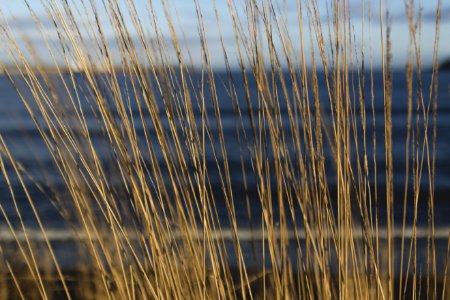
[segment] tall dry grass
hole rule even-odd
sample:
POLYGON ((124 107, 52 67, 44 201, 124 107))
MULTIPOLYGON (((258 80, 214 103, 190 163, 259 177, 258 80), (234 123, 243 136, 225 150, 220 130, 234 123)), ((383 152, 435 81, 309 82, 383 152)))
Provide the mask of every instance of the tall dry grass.
MULTIPOLYGON (((227 1, 226 18, 231 20, 234 47, 231 52, 222 32, 224 13, 213 2, 226 76, 218 79, 211 54, 202 3, 194 0, 200 53, 191 53, 179 24, 175 2, 162 1, 159 11, 151 0, 144 18, 134 1, 45 0, 46 17, 51 19, 59 42, 51 41, 41 18, 29 4, 29 13, 40 32, 53 68, 51 72, 26 36, 19 35, 3 14, 0 26, 2 45, 14 67, 2 64, 4 73, 25 105, 52 158, 65 189, 53 200, 73 232, 74 250, 85 256, 77 269, 65 270, 54 251, 54 244, 26 184, 27 170, 14 157, 4 139, 0 138, 0 166, 20 223, 14 226, 1 201, 0 210, 12 237, 17 256, 13 262, 1 247, 3 259, 0 296, 4 298, 181 299, 395 299, 416 298, 447 299, 447 267, 443 276, 437 276, 434 222, 434 193, 438 60, 438 38, 435 43, 431 86, 427 95, 423 88, 420 37, 422 16, 414 11, 414 0, 404 2, 410 30, 410 51, 405 73, 407 77, 407 134, 405 138, 406 176, 403 197, 393 197, 392 72, 390 17, 386 17, 382 1, 362 1, 362 19, 354 20, 347 1, 328 1, 326 7, 313 0, 297 1, 297 29, 288 26, 287 2, 272 0, 227 1), (220 110, 223 102, 232 102, 244 190, 256 189, 254 196, 238 194, 232 184, 226 136, 220 110), (418 235, 424 232, 417 225, 419 201, 428 201, 427 270, 418 268, 418 235), (247 207, 261 207, 260 228, 253 227, 249 208, 250 229, 244 229, 237 218, 236 201, 246 201, 247 207), (16 200, 17 192, 24 193, 39 226, 28 228, 16 200), (374 91, 374 47, 381 47, 383 91, 374 91), (384 99, 384 124, 375 123, 375 99, 384 99), (404 203, 403 224, 394 224, 394 201, 404 203), (93 125, 87 122, 86 114, 93 114, 102 135, 93 137, 93 125), (228 221, 220 218, 216 201, 225 201, 228 221), (384 162, 385 189, 377 180, 380 162, 384 162), (255 268, 246 251, 254 251, 261 259, 255 268), (424 199, 420 186, 427 177, 430 190, 424 199), (226 84, 228 97, 217 92, 218 85, 226 84), (201 65, 194 71, 192 57, 201 57, 201 65), (233 70, 231 57, 236 57, 240 77, 233 70), (211 174, 218 175, 220 187, 212 185, 211 174), (386 210, 387 221, 379 220, 379 209, 386 210), (379 22, 380 33, 365 29, 379 22), (21 182, 16 191, 11 184, 11 177, 21 182), (362 37, 356 37, 354 26, 361 26, 362 37), (407 211, 407 201, 414 201, 414 211, 407 211), (406 215, 413 215, 413 225, 407 225, 406 215), (107 30, 114 30, 114 41, 108 39, 107 30), (373 44, 376 35, 380 35, 381 44, 373 44), (376 154, 381 146, 384 158, 376 154), (215 164, 206 164, 211 155, 215 164), (318 92, 326 88, 326 98, 318 92), (244 126, 245 115, 251 126, 244 126), (384 140, 376 139, 381 130, 384 140), (36 235, 43 243, 35 244, 36 235), (400 239, 400 250, 394 245, 400 239)), ((435 30, 439 37, 440 4, 438 0, 435 30)))

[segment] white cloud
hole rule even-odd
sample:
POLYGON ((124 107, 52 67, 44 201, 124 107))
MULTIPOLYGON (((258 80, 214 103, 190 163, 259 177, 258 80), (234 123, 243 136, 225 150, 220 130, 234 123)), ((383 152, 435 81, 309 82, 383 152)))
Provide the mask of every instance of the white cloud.
MULTIPOLYGON (((172 16, 175 23, 175 29, 180 39, 184 41, 183 46, 189 49, 194 64, 200 65, 202 61, 201 47, 198 32, 198 22, 193 2, 177 1, 177 7, 172 16), (184 36, 180 33, 182 29, 184 36)), ((405 17, 403 1, 396 1, 389 7, 384 8, 389 9, 393 21, 392 26, 393 54, 395 64, 399 66, 404 65, 408 48, 408 28, 405 17)), ((23 35, 27 37, 41 57, 49 59, 44 41, 33 19, 21 11, 18 17, 7 19, 15 36, 23 35)), ((202 4, 202 12, 207 33, 208 44, 212 55, 213 64, 218 67, 223 67, 224 61, 212 2, 204 0, 202 4)), ((423 11, 424 24, 421 44, 425 64, 431 62, 434 37, 435 6, 429 5, 423 11)), ((220 27, 224 36, 228 56, 231 61, 232 65, 236 66, 236 48, 231 20, 225 4, 220 2, 218 8, 221 12, 220 19, 221 23, 220 27)), ((372 41, 375 64, 380 64, 381 57, 378 20, 376 16, 379 6, 372 4, 373 22, 371 27, 372 33, 372 41)), ((362 1, 350 0, 349 6, 354 22, 356 45, 362 45, 361 34, 362 29, 359 20, 362 16, 362 1)), ((294 51, 299 44, 297 17, 297 7, 289 0, 287 9, 289 23, 287 25, 290 30, 293 41, 294 51)), ((58 35, 51 20, 41 10, 37 10, 40 23, 45 33, 45 37, 54 45, 58 45, 58 35)), ((117 59, 119 56, 114 33, 105 13, 100 9, 100 14, 107 37, 108 43, 117 59)), ((170 44, 170 31, 168 27, 161 7, 155 7, 160 24, 161 33, 169 46, 170 44)), ((442 7, 442 17, 441 32, 448 32, 450 28, 450 22, 444 22, 450 18, 450 5, 442 7)), ((441 57, 450 56, 450 42, 441 35, 440 48, 441 57)), ((151 22, 144 22, 145 29, 148 33, 147 40, 152 41, 156 37, 151 22)), ((142 10, 139 10, 141 20, 151 20, 147 14, 149 9, 142 4, 142 10)), ((308 36, 305 36, 305 48, 311 52, 311 47, 308 36)), ((125 21, 128 28, 132 28, 132 21, 125 15, 125 21)), ((131 34, 135 43, 139 45, 139 40, 131 29, 131 34)), ((322 4, 319 8, 322 15, 326 12, 326 8, 322 4)), ((7 60, 5 53, 0 50, 0 59, 7 60)), ((367 13, 368 7, 367 0, 364 7, 367 13)), ((81 26, 81 30, 86 33, 87 28, 81 26)), ((168 54, 174 57, 174 51, 168 54)), ((366 32, 369 29, 366 22, 366 32)))

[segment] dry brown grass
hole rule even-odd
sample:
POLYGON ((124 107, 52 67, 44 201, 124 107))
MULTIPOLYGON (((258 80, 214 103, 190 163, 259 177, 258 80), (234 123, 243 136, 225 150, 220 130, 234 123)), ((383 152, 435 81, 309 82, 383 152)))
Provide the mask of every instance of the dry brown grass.
MULTIPOLYGON (((164 16, 157 15, 152 0, 145 22, 133 1, 104 0, 100 5, 95 1, 79 0, 69 4, 65 1, 45 0, 47 15, 53 22, 60 44, 52 44, 42 26, 42 20, 30 9, 53 64, 54 72, 49 72, 29 41, 12 30, 4 15, 0 24, 3 47, 16 68, 2 68, 25 105, 52 157, 69 199, 58 203, 59 209, 73 228, 76 249, 88 257, 77 270, 63 270, 54 252, 54 246, 23 180, 27 173, 0 137, 0 166, 14 204, 16 192, 9 183, 11 176, 17 177, 40 226, 31 234, 17 209, 21 227, 13 227, 0 201, 0 209, 13 238, 17 253, 16 262, 5 256, 0 272, 0 298, 161 299, 361 299, 448 298, 448 278, 437 276, 434 222, 434 183, 436 132, 438 39, 435 46, 430 94, 424 95, 421 76, 420 19, 413 10, 413 1, 405 1, 410 27, 410 59, 406 67, 408 104, 406 147, 407 166, 404 198, 393 199, 392 92, 390 24, 383 17, 383 2, 364 2, 362 28, 379 20, 381 45, 357 44, 353 25, 357 26, 350 14, 347 1, 329 1, 325 25, 317 0, 299 1, 297 6, 298 32, 288 30, 286 12, 282 1, 268 0, 226 1, 234 33, 235 54, 230 52, 222 37, 221 16, 214 5, 227 75, 228 100, 217 94, 218 79, 215 75, 200 1, 195 0, 201 53, 190 53, 183 40, 172 1, 162 1, 164 16), (233 102, 244 186, 247 190, 247 173, 254 178, 257 200, 237 195, 233 189, 221 113, 221 101, 233 102), (251 243, 265 261, 256 270, 250 267, 243 248, 245 231, 238 225, 235 204, 243 198, 250 205, 262 207, 261 228, 252 228, 251 243), (383 92, 385 125, 375 123, 373 64, 372 47, 382 48, 383 92), (426 272, 417 268, 418 201, 429 201, 429 226, 426 233, 428 243, 426 272), (218 215, 215 198, 219 191, 226 204, 229 227, 224 228, 218 215), (386 162, 386 190, 380 194, 377 181, 377 163, 380 159, 386 162), (404 201, 404 216, 400 235, 394 222, 394 201, 404 201), (93 112, 102 135, 94 138, 86 114, 93 112), (242 79, 235 79, 228 58, 236 54, 242 79), (428 177, 430 191, 426 199, 420 199, 420 183, 428 177), (190 68, 192 55, 201 55, 202 63, 197 74, 190 68), (387 211, 387 223, 380 224, 377 213, 381 207, 387 211), (211 185, 211 173, 219 174, 220 188, 211 185), (108 41, 105 31, 108 26, 114 30, 114 41, 108 41), (412 196, 415 211, 406 212, 407 202, 412 196), (406 213, 414 215, 414 224, 407 228, 406 213), (300 36, 299 52, 291 37, 294 33, 300 36), (107 153, 100 152, 96 139, 107 145, 107 153), (327 102, 319 97, 319 89, 327 89, 327 102), (247 113, 251 129, 245 129, 242 118, 247 113), (373 5, 380 5, 380 16, 372 16, 373 5), (120 68, 112 54, 114 48, 119 50, 120 68), (384 141, 377 141, 375 133, 384 129, 384 141), (37 233, 43 238, 39 247, 33 241, 37 233), (207 165, 207 155, 213 155, 215 165, 207 165), (281 104, 287 107, 287 119, 282 117, 281 104), (326 168, 326 159, 333 159, 334 168, 326 168), (401 238, 401 249, 394 248, 394 240, 401 238), (377 156, 376 147, 383 147, 384 157, 377 156), (108 21, 98 19, 101 11, 107 14, 108 21), (85 111, 83 101, 88 101, 92 111, 85 111), (230 265, 230 256, 236 257, 236 267, 230 265), (400 255, 402 264, 398 270, 395 260, 400 255), (305 49, 305 39, 310 39, 311 49, 305 49), (332 174, 336 179, 336 188, 329 182, 332 174), (372 106, 368 107, 365 97, 370 94, 372 106), (257 91, 251 90, 250 81, 255 81, 257 91), (169 37, 163 35, 162 28, 168 28, 169 37), (244 91, 244 99, 239 99, 238 90, 244 91), (274 211, 274 203, 280 209, 278 217, 274 211), (137 133, 137 127, 143 127, 143 136, 137 133), (368 155, 371 144, 374 149, 372 158, 368 155), (212 105, 213 113, 207 113, 207 105, 212 105), (321 81, 318 72, 324 72, 325 80, 321 81), (123 88, 120 77, 128 78, 123 88), (413 190, 408 185, 409 179, 414 182, 413 190), (324 153, 331 148, 332 158, 324 153), (73 62, 80 68, 75 73, 73 62)), ((362 41, 372 40, 373 33, 362 30, 362 41)), ((435 29, 439 33, 440 0, 435 29)))

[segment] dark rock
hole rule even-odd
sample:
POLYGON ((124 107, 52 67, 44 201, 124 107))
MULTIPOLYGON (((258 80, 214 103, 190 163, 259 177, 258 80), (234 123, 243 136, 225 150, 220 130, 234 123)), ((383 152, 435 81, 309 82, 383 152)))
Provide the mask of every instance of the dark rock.
POLYGON ((439 65, 439 71, 450 72, 450 58, 449 58, 445 60, 439 65))

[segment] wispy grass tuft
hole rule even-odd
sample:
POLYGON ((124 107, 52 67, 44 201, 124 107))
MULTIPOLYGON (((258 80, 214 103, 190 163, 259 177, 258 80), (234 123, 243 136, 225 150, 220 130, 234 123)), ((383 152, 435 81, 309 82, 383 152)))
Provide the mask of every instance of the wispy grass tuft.
MULTIPOLYGON (((212 4, 221 53, 212 52, 209 35, 211 20, 205 18, 205 3, 194 0, 198 52, 192 51, 179 20, 180 9, 174 1, 148 1, 145 13, 133 0, 74 1, 42 0, 46 16, 52 22, 57 41, 51 40, 42 16, 35 13, 29 1, 25 2, 45 47, 43 54, 35 50, 32 40, 14 31, 12 21, 2 14, 0 24, 2 47, 12 64, 0 63, 4 73, 20 98, 47 149, 58 185, 34 178, 10 150, 7 141, 0 135, 0 167, 9 195, 1 195, 0 209, 9 238, 0 243, 0 298, 85 299, 381 299, 448 299, 447 265, 442 276, 437 272, 437 256, 448 258, 448 253, 437 253, 435 238, 450 239, 450 234, 435 229, 434 216, 438 80, 438 37, 435 42, 430 88, 424 87, 420 40, 422 21, 413 0, 404 2, 408 19, 410 52, 405 70, 406 119, 404 188, 401 194, 394 190, 393 133, 393 76, 390 21, 381 1, 362 1, 361 19, 353 18, 349 1, 298 1, 296 5, 296 26, 292 27, 292 3, 274 0, 226 1, 227 12, 219 12, 216 1, 212 4), (28 191, 35 186, 45 193, 64 219, 70 236, 63 237, 44 223, 37 207, 40 200, 28 191), (382 90, 375 90, 374 48, 381 48, 382 90), (55 251, 58 239, 67 244, 74 258, 71 268, 65 268, 67 261, 55 251), (24 193, 37 227, 29 226, 17 198, 24 193), (418 227, 419 203, 428 203, 427 228, 418 227), (419 262, 418 247, 426 237, 426 271, 419 262), (383 101, 382 124, 376 112, 376 101, 383 101), (231 108, 233 126, 226 125, 225 108, 231 108), (218 56, 223 57, 224 72, 214 68, 218 56), (394 223, 394 214, 402 214, 402 223, 394 223), (372 24, 379 24, 380 32, 374 34, 372 24), (4 207, 13 205, 14 217, 4 207), (223 34, 226 25, 232 40, 223 34), (378 33, 381 43, 372 43, 378 33), (361 26, 361 38, 354 27, 361 26)), ((439 37, 441 1, 437 1, 435 36, 439 37)))

